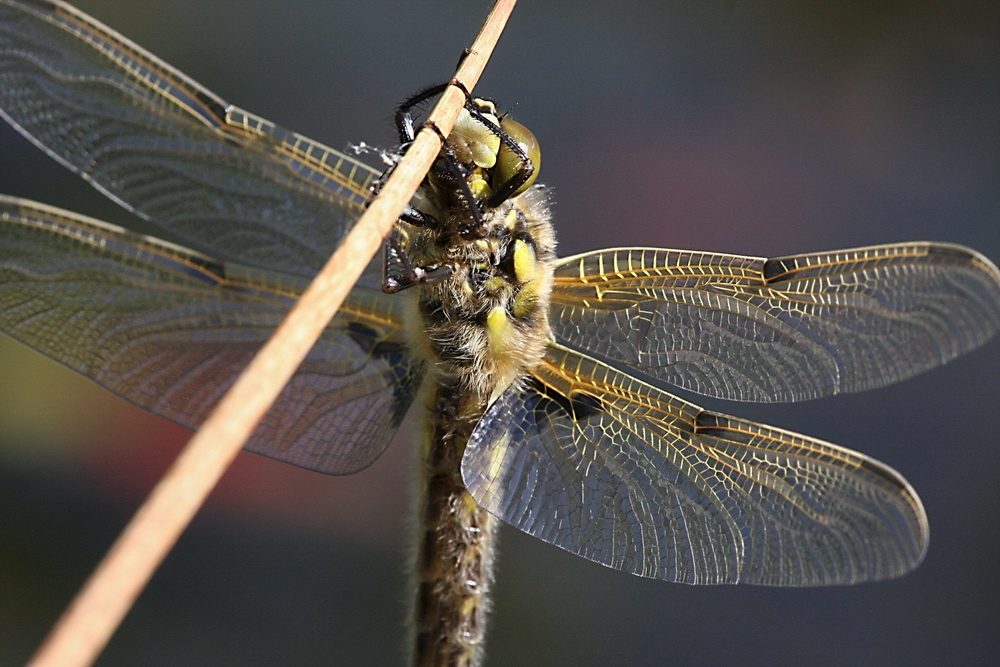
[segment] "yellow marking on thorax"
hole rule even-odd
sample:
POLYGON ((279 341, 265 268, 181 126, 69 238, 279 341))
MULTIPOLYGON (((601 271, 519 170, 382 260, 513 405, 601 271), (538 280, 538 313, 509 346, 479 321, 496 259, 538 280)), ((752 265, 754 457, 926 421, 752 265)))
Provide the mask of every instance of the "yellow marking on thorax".
POLYGON ((537 258, 534 250, 529 244, 522 240, 518 239, 515 243, 513 256, 514 262, 514 272, 519 282, 523 283, 527 283, 533 280, 537 271, 537 258))
POLYGON ((495 276, 484 281, 483 286, 484 290, 492 294, 498 293, 506 287, 508 283, 504 278, 495 276))
POLYGON ((508 230, 513 230, 517 224, 519 219, 518 212, 516 208, 511 208, 506 214, 504 219, 504 223, 508 230))
POLYGON ((537 258, 534 248, 523 240, 516 240, 513 255, 514 272, 517 279, 522 285, 520 291, 514 299, 512 309, 514 316, 519 318, 524 317, 531 313, 537 305, 539 284, 536 279, 538 268, 537 258))
POLYGON ((509 351, 517 333, 504 308, 498 305, 492 309, 487 316, 486 323, 486 332, 489 345, 491 350, 496 354, 503 354, 509 351))

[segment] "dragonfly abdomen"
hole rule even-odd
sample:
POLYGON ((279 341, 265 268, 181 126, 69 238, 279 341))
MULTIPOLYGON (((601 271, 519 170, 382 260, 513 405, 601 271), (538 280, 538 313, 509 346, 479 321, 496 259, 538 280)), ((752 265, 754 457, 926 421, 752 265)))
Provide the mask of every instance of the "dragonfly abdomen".
POLYGON ((481 400, 452 385, 442 385, 429 392, 427 406, 429 410, 424 448, 424 485, 421 490, 420 515, 417 561, 417 601, 414 621, 416 654, 421 665, 471 665, 480 663, 489 609, 489 594, 493 581, 493 563, 498 520, 478 505, 466 489, 461 477, 460 466, 465 447, 485 408, 481 400))

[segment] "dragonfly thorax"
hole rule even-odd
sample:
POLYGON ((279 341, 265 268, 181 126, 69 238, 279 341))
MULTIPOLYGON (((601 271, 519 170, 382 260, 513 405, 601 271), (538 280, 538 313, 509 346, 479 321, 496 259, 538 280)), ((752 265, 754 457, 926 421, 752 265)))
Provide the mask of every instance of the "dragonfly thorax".
POLYGON ((450 265, 454 271, 447 279, 412 289, 411 345, 444 377, 455 378, 460 387, 489 401, 540 360, 550 334, 547 314, 555 256, 555 241, 543 189, 535 186, 523 194, 483 213, 486 231, 482 238, 463 234, 469 214, 456 208, 434 211, 435 218, 441 222, 439 228, 416 228, 409 236, 406 252, 414 263, 421 265, 450 265))

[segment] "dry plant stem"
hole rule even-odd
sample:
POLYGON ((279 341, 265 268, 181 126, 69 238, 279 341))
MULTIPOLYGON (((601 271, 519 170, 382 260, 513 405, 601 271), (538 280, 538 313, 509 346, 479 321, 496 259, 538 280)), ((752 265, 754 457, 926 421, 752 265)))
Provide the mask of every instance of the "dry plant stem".
MULTIPOLYGON (((407 203, 440 149, 439 135, 426 129, 419 134, 383 189, 269 341, 236 382, 148 498, 48 636, 30 663, 34 667, 72 667, 92 664, 153 573, 335 313, 407 203)), ((516 0, 499 0, 455 76, 470 91, 479 78, 516 0)), ((429 119, 444 133, 449 132, 466 98, 460 89, 452 85, 444 93, 429 119)))

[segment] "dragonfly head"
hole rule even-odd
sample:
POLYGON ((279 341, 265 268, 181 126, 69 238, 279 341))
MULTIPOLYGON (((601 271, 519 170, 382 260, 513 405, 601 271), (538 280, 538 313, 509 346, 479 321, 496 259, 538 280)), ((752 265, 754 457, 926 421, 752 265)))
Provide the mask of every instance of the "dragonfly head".
POLYGON ((474 195, 489 206, 495 206, 526 191, 537 180, 540 164, 540 147, 536 138, 526 127, 506 116, 500 116, 493 101, 475 97, 462 111, 448 139, 448 146, 456 159, 471 170, 467 180, 474 195))

